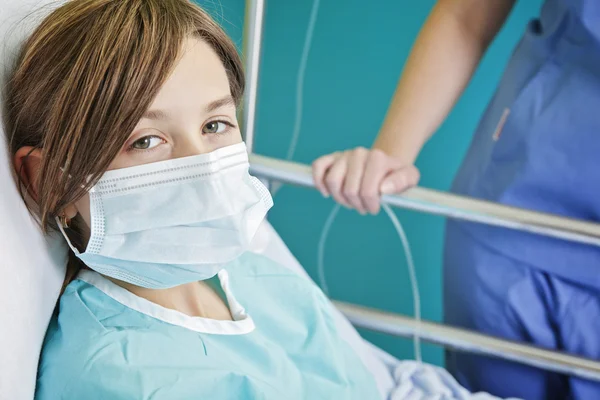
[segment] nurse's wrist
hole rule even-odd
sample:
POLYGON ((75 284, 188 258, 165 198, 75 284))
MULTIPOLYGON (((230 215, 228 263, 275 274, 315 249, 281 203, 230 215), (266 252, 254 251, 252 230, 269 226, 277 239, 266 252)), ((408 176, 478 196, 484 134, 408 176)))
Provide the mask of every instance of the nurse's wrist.
POLYGON ((379 138, 372 147, 372 149, 377 149, 382 151, 391 157, 399 161, 404 165, 414 165, 422 147, 420 143, 414 139, 410 141, 404 140, 399 141, 395 140, 392 142, 379 138))

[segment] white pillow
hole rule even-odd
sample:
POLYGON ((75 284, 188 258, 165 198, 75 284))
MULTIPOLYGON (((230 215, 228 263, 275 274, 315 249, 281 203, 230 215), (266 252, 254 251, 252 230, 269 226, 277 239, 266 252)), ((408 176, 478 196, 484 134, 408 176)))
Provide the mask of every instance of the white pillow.
MULTIPOLYGON (((38 359, 45 332, 61 287, 65 271, 66 249, 61 240, 56 238, 46 240, 27 211, 16 187, 11 160, 6 144, 4 127, 0 126, 0 399, 29 400, 33 399, 38 359)), ((48 0, 0 0, 0 87, 4 88, 7 69, 12 65, 20 43, 48 12, 48 0), (42 8, 43 12, 31 13, 42 8)), ((2 97, 0 97, 0 116, 2 119, 2 97)))

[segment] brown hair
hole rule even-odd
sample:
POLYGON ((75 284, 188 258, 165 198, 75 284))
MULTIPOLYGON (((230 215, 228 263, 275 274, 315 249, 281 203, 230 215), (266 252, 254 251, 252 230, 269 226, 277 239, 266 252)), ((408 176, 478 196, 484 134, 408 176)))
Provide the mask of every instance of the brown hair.
MULTIPOLYGON (((51 13, 25 42, 7 89, 7 119, 10 147, 13 154, 24 145, 41 149, 44 155, 39 172, 37 211, 42 228, 46 231, 54 225, 53 220, 65 207, 83 196, 109 166, 177 63, 185 38, 194 35, 209 44, 220 58, 227 72, 232 96, 239 104, 244 85, 242 65, 234 45, 221 28, 199 7, 186 0, 71 0, 51 13)), ((77 260, 71 255, 67 277, 67 283, 79 268, 73 263, 77 260)))

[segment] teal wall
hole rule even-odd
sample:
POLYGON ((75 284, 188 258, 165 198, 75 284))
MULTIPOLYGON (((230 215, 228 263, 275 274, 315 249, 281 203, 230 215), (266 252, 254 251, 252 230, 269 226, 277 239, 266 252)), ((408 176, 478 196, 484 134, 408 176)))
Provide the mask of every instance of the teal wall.
MULTIPOLYGON (((303 127, 294 160, 309 164, 321 154, 357 146, 370 146, 381 124, 400 72, 419 29, 435 1, 431 0, 394 1, 322 0, 305 78, 303 127)), ((397 235, 386 216, 366 217, 343 210, 331 230, 325 257, 327 281, 332 298, 395 312, 412 315, 413 305, 405 257, 397 235)), ((280 158, 285 157, 293 129, 297 71, 312 4, 311 0, 269 0, 267 4, 257 122, 256 153, 280 158)), ((472 133, 490 97, 514 46, 529 19, 539 11, 541 0, 525 0, 518 3, 507 24, 487 54, 470 86, 438 133, 423 150, 417 164, 422 174, 421 186, 447 190, 466 150, 472 133)), ((333 203, 320 197, 316 191, 285 186, 277 195, 270 219, 289 247, 311 275, 316 278, 317 245, 321 230, 333 203)), ((399 210, 397 214, 405 227, 414 255, 421 294, 422 315, 426 319, 436 321, 442 320, 442 289, 441 266, 444 220, 438 217, 399 210)), ((244 1, 239 0, 202 3, 211 9, 237 43, 241 45, 244 1)), ((362 332, 368 338, 393 354, 403 358, 413 358, 411 341, 362 332)), ((423 352, 425 361, 443 364, 443 351, 433 346, 425 346, 423 352)))

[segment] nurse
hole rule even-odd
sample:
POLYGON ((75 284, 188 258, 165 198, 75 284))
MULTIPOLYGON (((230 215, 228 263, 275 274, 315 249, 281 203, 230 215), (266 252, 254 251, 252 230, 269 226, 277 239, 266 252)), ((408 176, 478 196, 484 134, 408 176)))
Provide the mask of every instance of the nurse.
MULTIPOLYGON (((600 180, 596 177, 600 166, 600 4, 595 0, 545 0, 539 19, 530 22, 508 65, 498 88, 479 124, 466 157, 452 187, 453 192, 496 202, 593 221, 600 217, 600 180)), ((444 257, 444 309, 446 323, 482 332, 596 359, 600 358, 600 249, 516 231, 464 222, 448 221, 444 257)), ((379 136, 371 150, 359 148, 322 157, 314 163, 314 178, 323 195, 331 195, 340 203, 364 213, 378 213, 380 194, 400 192, 418 183, 419 173, 414 164, 422 147, 442 123, 470 80, 486 49, 504 23, 514 4, 515 0, 440 0, 433 9, 418 38, 406 65, 379 136)), ((470 390, 484 390, 500 396, 514 396, 530 399, 600 398, 600 385, 494 359, 448 352, 447 367, 470 390)))

